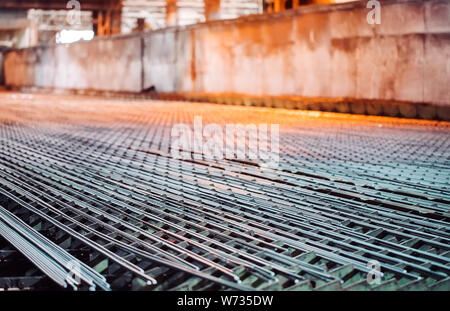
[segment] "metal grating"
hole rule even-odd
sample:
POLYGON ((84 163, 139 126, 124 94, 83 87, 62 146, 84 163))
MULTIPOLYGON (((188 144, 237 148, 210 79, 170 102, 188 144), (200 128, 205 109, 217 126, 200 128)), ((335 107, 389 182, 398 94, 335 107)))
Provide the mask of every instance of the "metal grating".
POLYGON ((0 224, 10 235, 1 243, 0 262, 0 287, 31 289, 45 288, 57 276, 32 266, 27 271, 27 284, 18 282, 25 276, 7 274, 14 262, 30 261, 29 254, 48 254, 62 270, 69 270, 68 258, 74 258, 91 274, 77 284, 61 284, 68 288, 95 289, 214 290, 240 289, 283 290, 449 289, 450 251, 449 202, 450 154, 449 123, 362 116, 188 103, 35 95, 2 93, 0 99, 0 224), (203 116, 203 123, 280 123, 280 166, 276 169, 262 168, 259 162, 229 160, 213 161, 202 158, 193 160, 173 159, 170 154, 170 134, 174 123, 192 124, 194 116, 203 116), (371 260, 378 260, 383 274, 381 284, 369 284, 365 278, 371 270, 367 263, 371 260))

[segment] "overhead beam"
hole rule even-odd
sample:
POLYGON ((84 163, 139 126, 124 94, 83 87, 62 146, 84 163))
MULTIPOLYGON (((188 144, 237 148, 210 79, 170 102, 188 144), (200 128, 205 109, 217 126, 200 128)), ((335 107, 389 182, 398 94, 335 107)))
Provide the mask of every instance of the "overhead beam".
POLYGON ((31 23, 30 20, 23 18, 19 19, 9 20, 0 20, 0 30, 11 30, 24 29, 30 26, 31 23))
MULTIPOLYGON (((0 3, 0 9, 35 9, 50 10, 67 9, 67 2, 69 1, 63 0, 2 0, 0 3)), ((78 0, 81 4, 81 10, 105 10, 112 7, 122 6, 122 0, 78 0)))

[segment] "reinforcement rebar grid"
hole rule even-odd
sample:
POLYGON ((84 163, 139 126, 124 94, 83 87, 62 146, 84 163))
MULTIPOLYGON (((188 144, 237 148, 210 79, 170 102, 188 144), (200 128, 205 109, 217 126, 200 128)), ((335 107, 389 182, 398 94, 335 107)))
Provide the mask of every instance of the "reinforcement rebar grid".
POLYGON ((0 93, 0 235, 0 286, 7 288, 38 289, 48 287, 49 279, 62 287, 86 289, 222 290, 233 289, 293 290, 332 289, 364 290, 369 289, 450 289, 450 251, 450 188, 450 123, 262 108, 189 103, 0 93), (202 116, 203 124, 280 124, 280 162, 277 168, 262 167, 258 161, 174 159, 170 152, 172 126, 177 123, 192 125, 195 116, 202 116), (373 260, 380 264, 374 271, 373 260))

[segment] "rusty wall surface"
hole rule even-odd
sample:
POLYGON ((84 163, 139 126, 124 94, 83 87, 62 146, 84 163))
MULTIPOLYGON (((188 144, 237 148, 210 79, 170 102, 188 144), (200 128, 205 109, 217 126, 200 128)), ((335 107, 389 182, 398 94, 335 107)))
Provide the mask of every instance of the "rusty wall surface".
POLYGON ((97 40, 65 46, 55 46, 16 51, 8 54, 5 62, 7 83, 14 86, 29 85, 75 89, 85 88, 118 91, 135 91, 154 86, 158 92, 184 94, 227 94, 234 96, 293 96, 311 98, 358 99, 414 102, 450 107, 448 87, 450 83, 450 1, 387 0, 382 2, 381 25, 369 25, 365 19, 368 12, 365 1, 335 5, 314 5, 275 14, 250 16, 233 20, 212 22, 184 27, 173 27, 155 31, 148 34, 97 40))
POLYGON ((4 84, 4 80, 3 63, 3 53, 1 49, 0 50, 0 86, 4 84))
POLYGON ((139 37, 117 37, 111 40, 97 40, 67 45, 60 45, 40 46, 32 48, 12 51, 7 54, 4 62, 5 68, 6 84, 10 86, 33 86, 51 88, 108 90, 113 91, 141 91, 141 73, 142 69, 140 44, 141 40, 139 37))
POLYGON ((154 85, 156 89, 166 92, 231 93, 254 95, 287 95, 311 97, 341 97, 420 102, 450 105, 448 86, 450 82, 450 1, 383 1, 381 25, 369 25, 365 19, 369 9, 364 7, 365 2, 327 7, 319 6, 287 12, 281 14, 242 19, 227 23, 213 23, 194 28, 159 31, 149 35, 145 40, 145 86, 154 85))

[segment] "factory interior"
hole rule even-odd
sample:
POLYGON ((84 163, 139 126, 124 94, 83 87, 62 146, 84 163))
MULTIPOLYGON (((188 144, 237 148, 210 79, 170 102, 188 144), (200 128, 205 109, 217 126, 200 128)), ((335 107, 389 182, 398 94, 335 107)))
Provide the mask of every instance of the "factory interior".
POLYGON ((3 291, 149 291, 216 292, 253 291, 282 292, 309 291, 450 291, 450 0, 130 0, 0 0, 0 299, 3 291))

